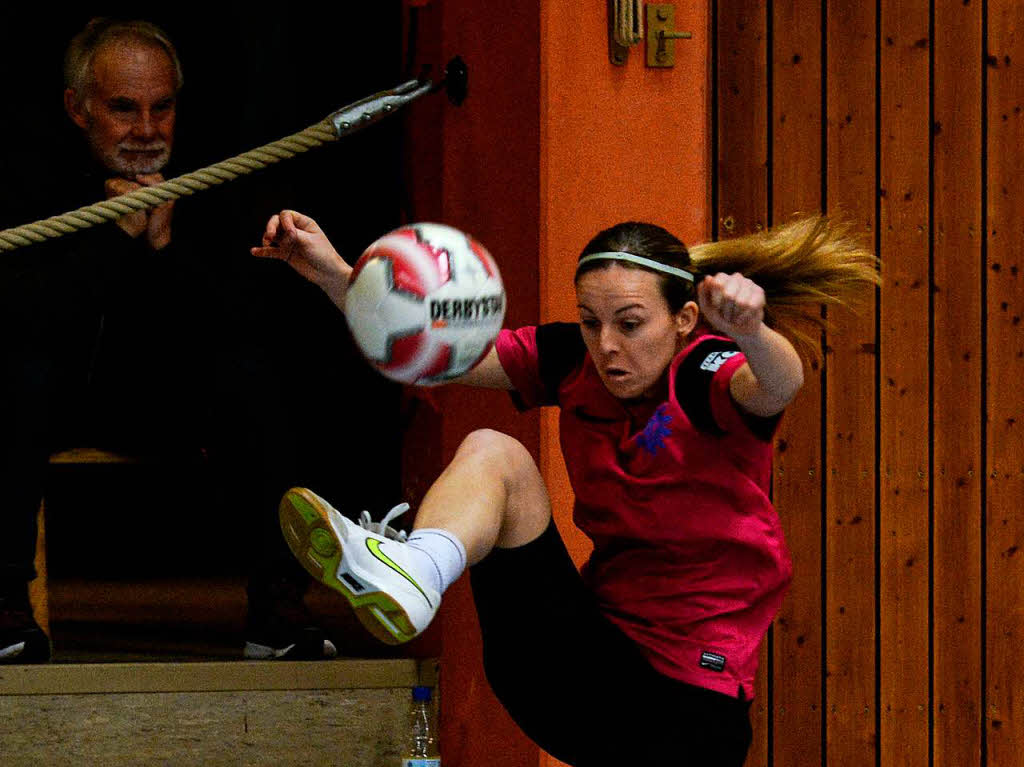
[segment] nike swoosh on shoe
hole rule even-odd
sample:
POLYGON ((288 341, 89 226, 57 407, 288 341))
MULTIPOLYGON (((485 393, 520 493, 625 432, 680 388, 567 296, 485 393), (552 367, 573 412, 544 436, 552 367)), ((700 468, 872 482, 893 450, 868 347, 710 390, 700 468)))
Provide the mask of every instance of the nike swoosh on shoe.
POLYGON ((405 570, 386 555, 380 548, 381 542, 373 538, 367 537, 365 541, 368 549, 374 557, 398 573, 410 583, 423 597, 429 606, 433 609, 434 605, 422 587, 405 570))

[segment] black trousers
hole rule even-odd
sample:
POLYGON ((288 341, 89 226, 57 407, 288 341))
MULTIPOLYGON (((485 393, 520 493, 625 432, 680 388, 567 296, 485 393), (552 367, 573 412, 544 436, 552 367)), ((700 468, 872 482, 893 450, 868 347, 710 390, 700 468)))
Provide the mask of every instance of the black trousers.
POLYGON ((541 537, 516 549, 497 549, 471 569, 471 581, 482 632, 485 672, 496 695, 525 733, 547 752, 569 764, 584 767, 623 765, 675 765, 679 767, 742 767, 752 739, 749 717, 750 703, 672 679, 654 671, 636 644, 604 617, 582 581, 552 521, 541 537))

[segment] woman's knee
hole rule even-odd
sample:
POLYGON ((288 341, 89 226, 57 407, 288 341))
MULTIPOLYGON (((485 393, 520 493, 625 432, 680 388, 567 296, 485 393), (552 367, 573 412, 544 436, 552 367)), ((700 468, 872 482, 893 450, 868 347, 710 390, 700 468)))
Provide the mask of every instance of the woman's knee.
POLYGON ((459 446, 456 456, 472 459, 490 464, 504 474, 510 475, 539 473, 532 456, 523 444, 510 435, 491 429, 478 429, 468 434, 459 446))
POLYGON ((478 462, 482 471, 493 472, 492 476, 500 478, 505 490, 505 499, 500 531, 497 542, 498 547, 515 547, 530 541, 542 533, 551 518, 550 504, 543 479, 533 457, 523 444, 509 435, 491 429, 482 429, 469 433, 460 446, 456 458, 478 462))

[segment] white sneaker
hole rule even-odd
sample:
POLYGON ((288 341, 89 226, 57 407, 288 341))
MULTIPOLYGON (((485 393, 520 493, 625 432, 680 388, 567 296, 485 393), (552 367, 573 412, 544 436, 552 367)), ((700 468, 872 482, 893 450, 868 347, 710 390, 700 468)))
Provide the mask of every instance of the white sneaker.
POLYGON ((440 593, 418 581, 408 567, 404 532, 398 533, 386 524, 408 509, 408 504, 402 504, 392 509, 381 523, 372 523, 365 511, 358 524, 350 521, 313 492, 304 488, 292 488, 283 496, 279 509, 281 528, 287 543, 299 561, 314 578, 345 597, 364 626, 379 639, 388 644, 398 644, 411 640, 425 629, 435 615, 440 603, 440 593))

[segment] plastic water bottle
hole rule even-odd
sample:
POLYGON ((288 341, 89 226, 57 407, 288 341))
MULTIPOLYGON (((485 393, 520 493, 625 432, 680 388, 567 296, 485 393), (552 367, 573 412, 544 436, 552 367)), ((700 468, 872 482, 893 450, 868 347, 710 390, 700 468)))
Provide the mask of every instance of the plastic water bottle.
POLYGON ((405 752, 401 763, 402 767, 440 767, 441 763, 436 729, 431 702, 431 688, 426 686, 415 686, 412 692, 412 700, 409 716, 409 734, 405 752))

